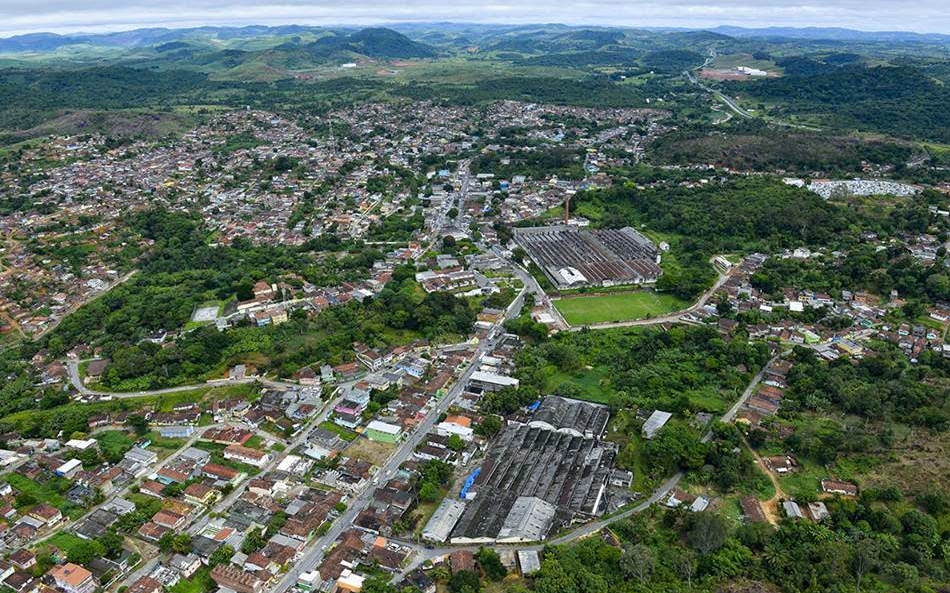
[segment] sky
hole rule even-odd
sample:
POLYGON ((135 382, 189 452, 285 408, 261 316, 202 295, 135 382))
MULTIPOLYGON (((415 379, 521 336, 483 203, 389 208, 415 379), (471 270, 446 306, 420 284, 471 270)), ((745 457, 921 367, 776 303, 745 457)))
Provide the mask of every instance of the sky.
POLYGON ((552 23, 623 26, 705 28, 721 25, 745 26, 840 27, 869 31, 905 31, 950 33, 950 13, 947 0, 580 0, 573 1, 553 0, 336 0, 0 0, 0 37, 42 31, 61 33, 118 31, 142 27, 188 27, 208 25, 236 26, 249 24, 366 25, 405 22, 440 21, 517 24, 526 23, 552 23))

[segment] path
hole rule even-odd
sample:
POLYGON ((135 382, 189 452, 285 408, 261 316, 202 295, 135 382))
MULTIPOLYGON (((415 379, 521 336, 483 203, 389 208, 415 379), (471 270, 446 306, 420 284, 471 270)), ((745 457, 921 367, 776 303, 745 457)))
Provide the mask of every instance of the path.
POLYGON ((599 323, 579 326, 571 326, 566 330, 575 332, 587 329, 595 330, 628 327, 656 325, 667 323, 697 323, 684 318, 702 309, 713 295, 728 281, 740 265, 735 265, 726 273, 716 272, 720 275, 713 286, 706 290, 694 304, 687 308, 656 317, 624 321, 599 323))
POLYGON ((773 525, 777 525, 779 521, 778 504, 779 500, 786 497, 777 478, 769 469, 759 454, 748 442, 745 436, 740 437, 744 445, 752 454, 757 464, 769 479, 773 486, 774 490, 774 495, 769 499, 761 503, 763 510, 768 521, 773 525))
MULTIPOLYGON (((546 541, 532 544, 489 544, 485 546, 497 550, 525 550, 542 551, 546 546, 570 543, 593 535, 612 524, 648 509, 665 498, 672 489, 676 487, 685 475, 682 471, 678 471, 657 487, 650 496, 632 507, 621 512, 584 525, 546 541)), ((444 545, 437 547, 426 547, 411 541, 389 538, 392 541, 411 548, 416 552, 417 557, 396 576, 395 582, 398 582, 414 569, 425 562, 459 550, 477 551, 482 546, 460 545, 444 545)), ((754 377, 738 399, 720 418, 721 422, 729 423, 734 419, 738 410, 752 394, 764 376, 765 368, 782 355, 780 353, 768 361, 754 377)), ((713 438, 712 430, 708 430, 701 439, 705 444, 713 438)))

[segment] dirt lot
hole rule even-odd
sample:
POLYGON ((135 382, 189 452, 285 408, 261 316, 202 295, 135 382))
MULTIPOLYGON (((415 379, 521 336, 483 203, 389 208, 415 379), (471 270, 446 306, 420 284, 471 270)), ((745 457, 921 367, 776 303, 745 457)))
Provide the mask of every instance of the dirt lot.
POLYGON ((348 457, 354 457, 358 459, 367 461, 377 466, 381 466, 388 459, 397 446, 393 444, 382 443, 373 441, 367 438, 359 438, 344 450, 343 454, 348 457))

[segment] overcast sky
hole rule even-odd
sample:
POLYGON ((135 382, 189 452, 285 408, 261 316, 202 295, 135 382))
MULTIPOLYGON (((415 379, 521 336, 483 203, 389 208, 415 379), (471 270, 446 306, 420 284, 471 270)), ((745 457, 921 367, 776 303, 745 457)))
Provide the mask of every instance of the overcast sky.
POLYGON ((486 0, 275 0, 0 0, 0 36, 43 31, 63 33, 112 31, 154 26, 183 27, 206 25, 286 24, 292 23, 318 25, 437 21, 500 23, 552 23, 637 26, 712 27, 723 24, 752 27, 767 26, 805 26, 842 27, 864 30, 893 30, 950 33, 950 0, 572 0, 486 0))

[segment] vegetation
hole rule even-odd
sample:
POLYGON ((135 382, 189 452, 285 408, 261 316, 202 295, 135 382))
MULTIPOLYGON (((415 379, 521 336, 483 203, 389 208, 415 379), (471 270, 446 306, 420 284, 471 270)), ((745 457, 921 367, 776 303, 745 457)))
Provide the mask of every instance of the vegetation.
POLYGON ((563 298, 555 301, 555 306, 569 324, 573 326, 655 317, 685 308, 689 304, 674 295, 645 290, 632 292, 563 298))

